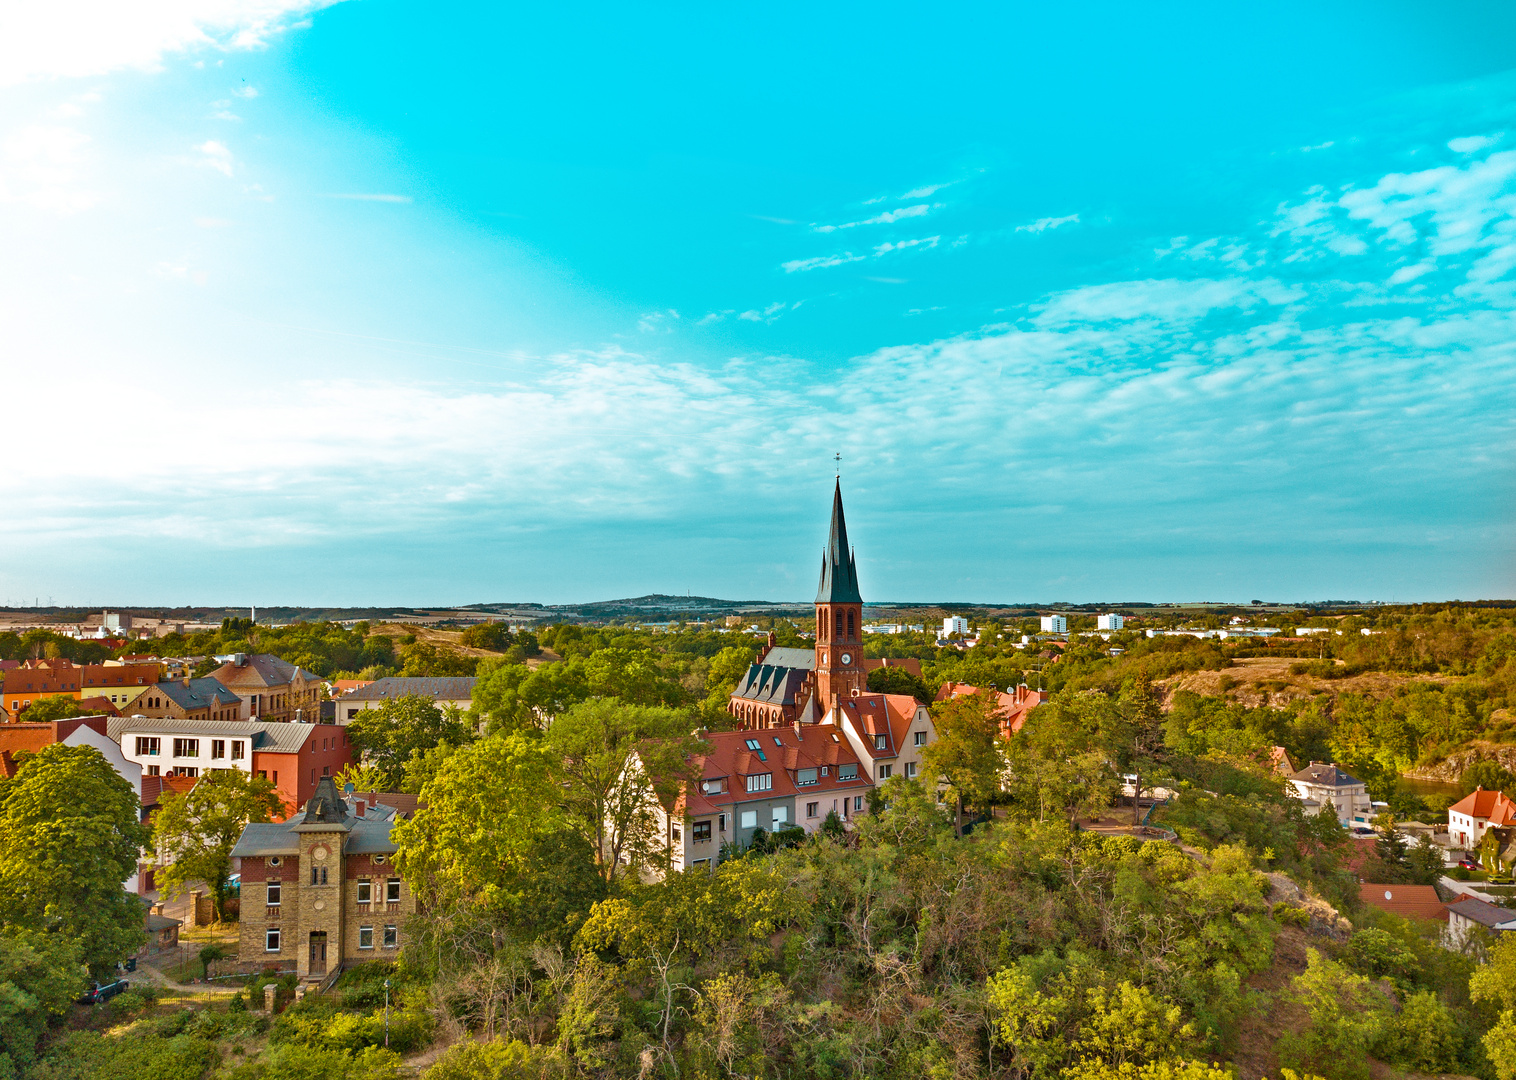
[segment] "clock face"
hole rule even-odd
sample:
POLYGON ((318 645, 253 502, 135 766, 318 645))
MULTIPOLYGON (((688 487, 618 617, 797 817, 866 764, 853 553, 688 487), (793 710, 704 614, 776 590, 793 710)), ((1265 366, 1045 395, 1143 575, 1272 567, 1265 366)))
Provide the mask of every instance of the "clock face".
POLYGON ((852 661, 852 656, 848 653, 843 653, 840 658, 843 665, 849 665, 852 661))

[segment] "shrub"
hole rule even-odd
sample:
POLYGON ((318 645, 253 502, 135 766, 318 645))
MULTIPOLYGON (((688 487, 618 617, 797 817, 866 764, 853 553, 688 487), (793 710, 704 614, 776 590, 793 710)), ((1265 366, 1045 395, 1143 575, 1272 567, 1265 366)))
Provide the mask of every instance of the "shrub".
POLYGON ((557 1047, 531 1046, 519 1041, 496 1040, 484 1043, 464 1042, 451 1047, 423 1076, 425 1080, 549 1080, 568 1075, 567 1063, 557 1047))
POLYGON ((1394 1018, 1376 1047, 1377 1055, 1394 1064, 1420 1071, 1434 1073, 1454 1070, 1458 1066, 1462 1040, 1455 1017, 1438 999, 1434 992, 1426 991, 1408 996, 1399 1015, 1394 1018))
POLYGON ((1305 908, 1292 906, 1281 901, 1273 906, 1271 913, 1275 919, 1282 925, 1304 928, 1310 924, 1310 913, 1305 908))
POLYGON ((141 1080, 144 1076, 157 1080, 198 1080, 219 1061, 215 1048, 203 1040, 185 1034, 166 1038, 135 1026, 121 1035, 105 1035, 88 1031, 73 1032, 58 1041, 39 1064, 30 1071, 27 1080, 141 1080))

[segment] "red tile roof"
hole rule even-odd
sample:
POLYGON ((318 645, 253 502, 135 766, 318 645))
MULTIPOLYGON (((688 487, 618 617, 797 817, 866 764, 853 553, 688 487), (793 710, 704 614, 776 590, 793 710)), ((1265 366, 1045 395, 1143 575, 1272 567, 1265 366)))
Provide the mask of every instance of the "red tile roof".
POLYGON ((1486 820, 1490 826, 1500 827, 1516 822, 1516 803, 1502 792, 1495 790, 1486 790, 1481 787, 1450 807, 1449 812, 1457 812, 1476 819, 1486 820))
MULTIPOLYGON (((997 714, 1001 717, 1003 733, 1008 736, 1021 730, 1031 710, 1048 700, 1048 694, 1041 690, 1031 690, 1023 684, 1008 692, 995 691, 997 698, 997 714)), ((938 702, 982 692, 980 687, 962 683, 943 683, 935 698, 938 702)))
POLYGON ((866 673, 885 667, 902 669, 919 678, 924 678, 920 660, 913 657, 905 658, 879 658, 875 659, 867 658, 863 661, 866 673))
POLYGON ((1447 921, 1447 907, 1440 899, 1434 887, 1423 885, 1390 885, 1365 883, 1360 885, 1360 900, 1364 903, 1406 918, 1414 918, 1447 921))
POLYGON ((778 799, 827 792, 852 792, 860 794, 870 786, 866 773, 844 737, 831 725, 803 725, 746 731, 712 732, 705 736, 709 751, 694 760, 702 778, 683 798, 686 813, 695 816, 712 813, 752 799, 778 799), (746 788, 747 776, 772 774, 772 788, 749 793, 746 788), (839 781, 839 766, 846 764, 857 766, 858 779, 839 781), (797 784, 800 769, 817 769, 815 783, 797 784), (705 781, 725 779, 725 791, 706 793, 705 781))

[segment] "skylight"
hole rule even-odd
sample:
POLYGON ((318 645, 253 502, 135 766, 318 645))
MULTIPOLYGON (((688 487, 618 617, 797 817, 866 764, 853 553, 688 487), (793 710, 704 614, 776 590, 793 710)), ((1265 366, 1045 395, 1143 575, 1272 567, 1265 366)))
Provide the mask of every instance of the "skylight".
POLYGON ((778 736, 774 736, 773 739, 775 746, 782 749, 784 745, 782 741, 778 736))
POLYGON ((760 751, 760 745, 756 739, 748 739, 745 741, 748 749, 752 751, 760 751))

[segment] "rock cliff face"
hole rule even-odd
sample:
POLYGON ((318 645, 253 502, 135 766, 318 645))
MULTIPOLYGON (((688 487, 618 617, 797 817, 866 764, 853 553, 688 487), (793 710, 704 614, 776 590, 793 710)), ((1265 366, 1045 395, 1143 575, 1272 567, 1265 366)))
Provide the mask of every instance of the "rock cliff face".
POLYGON ((1415 779, 1451 783, 1456 783, 1464 770, 1477 761, 1486 759, 1493 760, 1509 771, 1516 772, 1516 745, 1475 742, 1464 749, 1456 751, 1438 763, 1418 766, 1406 772, 1406 776, 1415 779))

